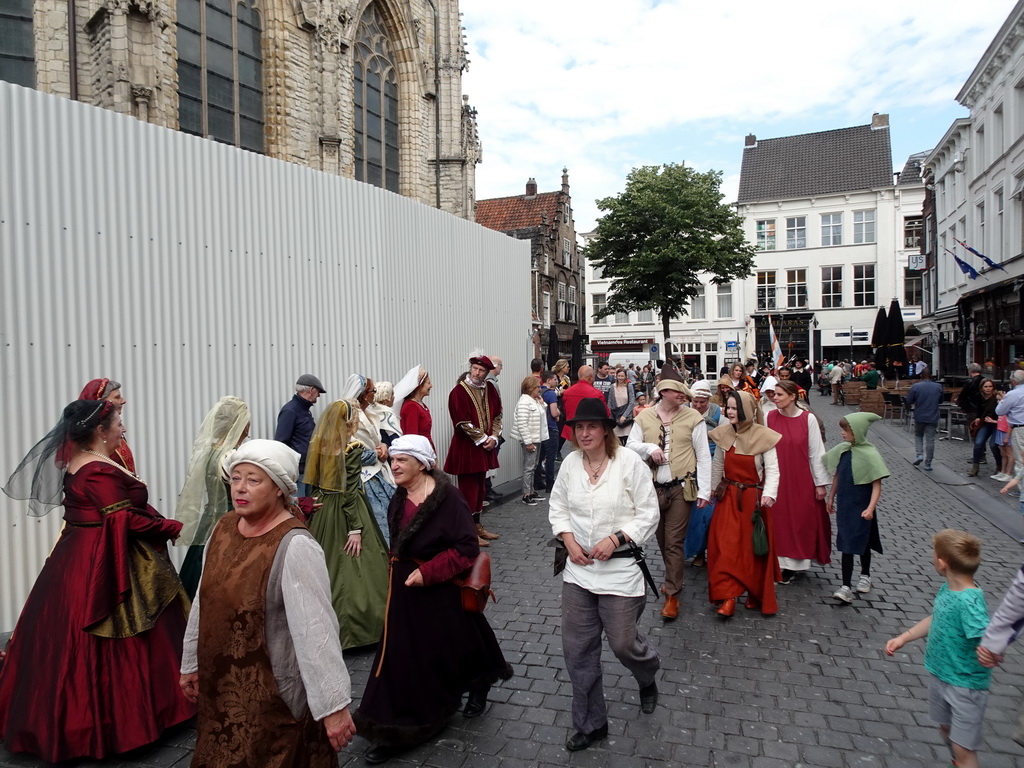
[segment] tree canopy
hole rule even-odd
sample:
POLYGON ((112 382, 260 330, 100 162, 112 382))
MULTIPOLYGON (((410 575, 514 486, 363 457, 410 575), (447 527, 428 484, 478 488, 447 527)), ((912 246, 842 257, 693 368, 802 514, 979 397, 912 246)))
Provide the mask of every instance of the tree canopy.
POLYGON ((712 283, 720 284, 747 277, 752 273, 755 248, 746 241, 742 228, 742 217, 722 201, 721 173, 716 171, 700 172, 682 165, 668 164, 661 166, 646 166, 630 171, 625 189, 620 195, 596 201, 599 209, 607 212, 599 219, 596 231, 586 250, 587 257, 611 282, 604 309, 595 313, 599 317, 635 310, 657 310, 667 339, 670 318, 687 314, 689 304, 702 287, 701 273, 710 273, 712 283))

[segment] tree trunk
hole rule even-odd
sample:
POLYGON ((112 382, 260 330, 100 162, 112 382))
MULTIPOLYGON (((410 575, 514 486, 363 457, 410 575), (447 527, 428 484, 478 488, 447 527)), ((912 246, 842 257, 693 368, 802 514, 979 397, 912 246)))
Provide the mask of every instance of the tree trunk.
POLYGON ((664 339, 662 359, 666 361, 671 360, 671 350, 669 340, 670 334, 669 329, 669 325, 671 314, 667 311, 663 309, 659 313, 662 324, 663 336, 664 339))

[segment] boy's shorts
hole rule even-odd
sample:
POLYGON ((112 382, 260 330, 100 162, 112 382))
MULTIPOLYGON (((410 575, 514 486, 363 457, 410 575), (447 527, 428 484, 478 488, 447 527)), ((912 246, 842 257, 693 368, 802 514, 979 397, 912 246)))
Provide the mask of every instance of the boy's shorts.
POLYGON ((982 732, 983 718, 989 693, 987 690, 975 690, 951 685, 932 675, 929 691, 929 717, 939 725, 950 727, 950 740, 965 749, 976 752, 982 743, 982 732))

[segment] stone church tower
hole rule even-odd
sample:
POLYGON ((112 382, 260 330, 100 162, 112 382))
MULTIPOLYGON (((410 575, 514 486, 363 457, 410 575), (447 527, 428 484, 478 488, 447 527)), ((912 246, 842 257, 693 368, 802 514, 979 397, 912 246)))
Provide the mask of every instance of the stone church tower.
POLYGON ((457 0, 33 0, 0 0, 8 44, 0 48, 0 79, 131 115, 138 119, 379 186, 471 220, 474 214, 475 168, 481 157, 475 111, 462 94, 461 76, 468 65, 457 0))

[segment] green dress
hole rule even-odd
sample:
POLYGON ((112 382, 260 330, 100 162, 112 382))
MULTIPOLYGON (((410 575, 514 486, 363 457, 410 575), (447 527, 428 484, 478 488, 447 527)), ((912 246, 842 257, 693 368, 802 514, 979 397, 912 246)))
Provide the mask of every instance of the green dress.
POLYGON ((389 567, 388 555, 382 534, 368 505, 360 480, 362 445, 352 442, 345 451, 346 491, 314 490, 314 496, 324 504, 312 517, 307 527, 323 548, 331 584, 332 602, 339 621, 341 646, 346 649, 377 643, 382 633, 387 599, 389 567), (362 530, 362 548, 359 557, 352 557, 344 551, 350 531, 362 530))

